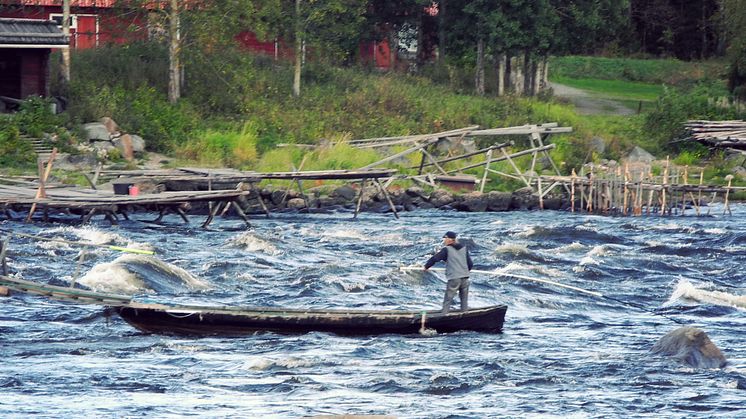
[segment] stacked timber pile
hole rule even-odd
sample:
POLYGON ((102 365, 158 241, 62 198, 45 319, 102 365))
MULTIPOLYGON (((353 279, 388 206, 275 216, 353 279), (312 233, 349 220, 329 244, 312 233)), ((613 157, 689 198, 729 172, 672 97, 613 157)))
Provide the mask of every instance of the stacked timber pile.
POLYGON ((729 121, 719 121, 693 120, 685 124, 687 135, 683 141, 694 141, 699 142, 709 147, 718 148, 728 148, 746 152, 746 121, 737 120, 729 121))

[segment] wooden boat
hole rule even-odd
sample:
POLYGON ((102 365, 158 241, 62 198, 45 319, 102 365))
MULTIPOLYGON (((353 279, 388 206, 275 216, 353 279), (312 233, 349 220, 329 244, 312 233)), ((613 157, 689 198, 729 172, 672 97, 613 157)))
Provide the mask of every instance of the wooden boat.
POLYGON ((134 302, 115 309, 122 318, 133 326, 145 332, 154 333, 197 335, 239 335, 265 331, 284 333, 304 333, 312 331, 328 332, 344 335, 411 334, 433 328, 438 334, 466 330, 498 334, 502 328, 507 307, 502 305, 451 312, 443 314, 439 311, 394 311, 285 309, 270 307, 248 308, 187 306, 176 306, 157 304, 139 304, 134 302))
POLYGON ((312 331, 329 332, 344 335, 411 334, 429 330, 446 333, 464 330, 492 333, 501 333, 507 306, 501 305, 450 312, 444 315, 439 311, 410 311, 394 310, 388 311, 329 309, 318 310, 304 309, 289 309, 273 307, 222 307, 158 304, 151 304, 136 301, 127 296, 94 292, 80 289, 43 284, 0 275, 0 285, 16 291, 40 295, 76 303, 95 304, 111 307, 129 324, 146 333, 185 335, 242 335, 265 331, 281 333, 304 333, 312 331))

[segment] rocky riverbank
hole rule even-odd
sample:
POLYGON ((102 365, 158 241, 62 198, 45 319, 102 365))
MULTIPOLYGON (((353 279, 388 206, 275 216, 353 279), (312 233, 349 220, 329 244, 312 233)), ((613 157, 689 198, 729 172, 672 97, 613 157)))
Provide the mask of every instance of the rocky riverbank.
MULTIPOLYGON (((413 211, 419 209, 437 209, 473 212, 491 212, 540 209, 539 197, 530 188, 526 187, 513 192, 500 192, 494 191, 486 193, 475 192, 455 193, 440 188, 429 192, 419 187, 388 189, 389 196, 398 211, 413 211)), ((355 209, 359 194, 359 189, 346 185, 332 190, 326 193, 320 189, 307 191, 305 200, 297 190, 280 190, 267 187, 255 190, 253 194, 241 200, 242 207, 249 212, 260 212, 256 195, 258 191, 270 211, 303 210, 307 207, 313 210, 328 210, 355 209)), ((370 212, 389 212, 391 209, 385 195, 372 189, 364 192, 361 204, 361 211, 370 212)), ((544 209, 561 209, 570 204, 558 196, 544 198, 543 205, 544 209)))

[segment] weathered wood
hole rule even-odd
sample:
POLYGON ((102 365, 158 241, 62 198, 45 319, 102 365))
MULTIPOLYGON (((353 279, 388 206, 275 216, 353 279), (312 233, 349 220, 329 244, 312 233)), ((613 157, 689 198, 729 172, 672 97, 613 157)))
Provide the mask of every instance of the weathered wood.
POLYGON ((356 218, 360 210, 363 196, 365 188, 365 184, 367 180, 368 179, 362 179, 359 193, 354 213, 353 218, 356 218))
MULTIPOLYGON (((38 199, 46 196, 44 189, 44 184, 48 178, 52 168, 54 160, 57 154, 57 149, 54 147, 47 163, 46 169, 42 174, 40 171, 39 183, 39 187, 36 194, 35 199, 38 199)), ((30 222, 35 211, 36 207, 35 201, 32 205, 28 215, 25 222, 30 222)))
POLYGON ((391 199, 390 196, 385 188, 381 185, 379 180, 377 179, 373 179, 378 188, 385 197, 390 207, 394 214, 398 220, 399 216, 394 204, 391 199))
POLYGON ((3 275, 8 275, 8 269, 6 256, 9 243, 10 237, 0 240, 0 266, 2 270, 3 275))
POLYGON ((239 215, 244 221, 249 229, 251 226, 251 224, 249 219, 242 209, 240 207, 236 201, 231 201, 230 203, 234 208, 239 215))

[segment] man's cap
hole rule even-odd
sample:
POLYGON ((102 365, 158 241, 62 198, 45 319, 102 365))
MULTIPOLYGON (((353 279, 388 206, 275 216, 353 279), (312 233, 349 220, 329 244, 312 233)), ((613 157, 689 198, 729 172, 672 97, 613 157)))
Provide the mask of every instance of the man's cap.
POLYGON ((444 234, 443 238, 456 239, 457 235, 458 234, 452 231, 449 231, 444 234))

